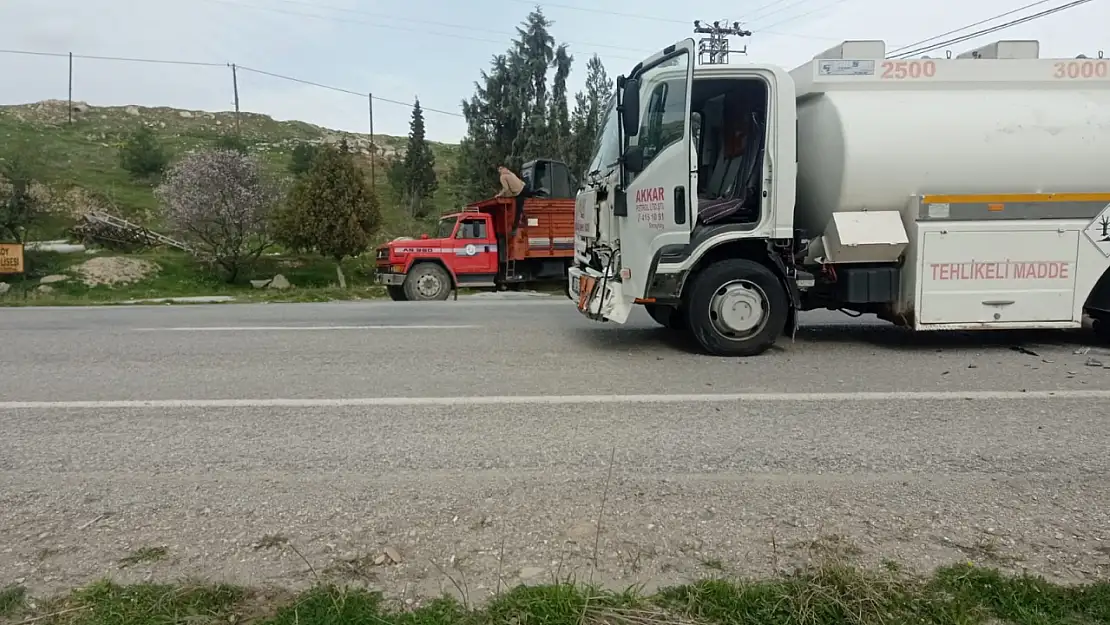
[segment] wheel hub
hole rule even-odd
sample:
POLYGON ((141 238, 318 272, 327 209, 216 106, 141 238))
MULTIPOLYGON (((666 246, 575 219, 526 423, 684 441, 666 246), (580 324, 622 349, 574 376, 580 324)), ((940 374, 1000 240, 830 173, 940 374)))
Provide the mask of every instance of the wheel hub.
POLYGON ((769 310, 768 298, 759 286, 747 280, 741 280, 725 284, 715 292, 710 304, 710 317, 715 329, 723 335, 734 337, 758 334, 768 322, 769 310))
POLYGON ((418 278, 416 285, 418 292, 425 297, 434 297, 439 291, 441 287, 440 282, 435 275, 423 275, 418 278))

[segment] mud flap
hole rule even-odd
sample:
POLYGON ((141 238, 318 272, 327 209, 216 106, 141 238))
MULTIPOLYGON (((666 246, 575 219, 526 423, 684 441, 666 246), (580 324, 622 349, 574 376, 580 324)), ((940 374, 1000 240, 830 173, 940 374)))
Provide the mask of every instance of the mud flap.
POLYGON ((796 340, 796 333, 799 327, 798 312, 801 306, 800 297, 800 292, 796 283, 788 278, 788 271, 781 257, 776 253, 769 241, 768 244, 768 256, 772 261, 778 270, 778 274, 781 281, 789 296, 791 307, 788 316, 786 330, 788 328, 792 342, 796 340))

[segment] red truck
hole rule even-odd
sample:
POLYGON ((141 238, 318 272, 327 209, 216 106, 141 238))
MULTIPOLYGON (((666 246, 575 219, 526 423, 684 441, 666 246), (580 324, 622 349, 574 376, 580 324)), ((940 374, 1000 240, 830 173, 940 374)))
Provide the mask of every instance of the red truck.
POLYGON ((419 239, 401 238, 379 246, 376 251, 376 282, 385 285, 393 301, 417 301, 444 300, 460 288, 508 288, 534 282, 565 282, 574 251, 574 213, 576 185, 565 163, 538 158, 522 166, 521 178, 533 195, 524 200, 524 218, 515 238, 511 236, 516 201, 512 198, 492 198, 466 206, 463 210, 441 216, 435 237, 423 234, 419 239))

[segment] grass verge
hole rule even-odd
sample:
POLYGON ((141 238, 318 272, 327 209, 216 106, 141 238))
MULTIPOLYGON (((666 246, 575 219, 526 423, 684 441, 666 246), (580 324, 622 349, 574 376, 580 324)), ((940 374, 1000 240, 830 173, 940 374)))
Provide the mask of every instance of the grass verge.
POLYGON ((963 625, 1009 623, 1017 625, 1091 625, 1110 622, 1110 581, 1077 586, 1057 586, 1037 577, 1004 575, 992 569, 958 566, 938 570, 932 577, 914 577, 893 571, 873 572, 837 567, 770 579, 747 581, 716 579, 664 590, 652 596, 629 590, 619 594, 567 583, 516 587, 500 594, 478 609, 445 597, 411 609, 399 608, 375 592, 321 584, 299 594, 255 591, 223 585, 118 585, 105 581, 77 590, 65 597, 30 608, 21 594, 8 590, 4 596, 16 597, 0 615, 0 621, 24 625, 127 625, 221 623, 259 623, 267 625, 586 625, 767 625, 918 624, 963 625))
POLYGON ((123 255, 106 252, 95 255, 29 251, 26 256, 26 275, 2 278, 11 286, 0 297, 0 306, 50 306, 108 304, 135 300, 206 296, 232 296, 237 301, 292 301, 296 302, 362 299, 385 297, 384 289, 374 284, 372 255, 345 260, 343 267, 348 284, 346 290, 338 287, 334 262, 312 256, 264 256, 250 273, 230 284, 220 279, 216 273, 187 254, 175 251, 162 251, 123 255), (156 270, 146 277, 127 284, 85 286, 80 275, 81 264, 96 258, 116 258, 155 266, 156 270), (249 280, 270 278, 282 274, 293 287, 283 290, 254 287, 249 280), (66 280, 47 284, 48 290, 39 289, 47 276, 67 276, 66 280))

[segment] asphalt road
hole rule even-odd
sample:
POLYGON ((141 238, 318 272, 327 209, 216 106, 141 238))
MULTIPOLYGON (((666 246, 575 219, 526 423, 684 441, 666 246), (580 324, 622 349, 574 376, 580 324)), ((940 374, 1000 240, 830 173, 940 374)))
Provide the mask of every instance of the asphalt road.
POLYGON ((840 557, 871 565, 890 558, 920 571, 960 560, 1032 571, 1065 581, 1089 579, 1110 570, 1110 435, 1105 424, 1110 391, 1110 354, 1069 333, 915 335, 877 322, 830 313, 808 315, 798 336, 757 359, 719 359, 696 354, 638 312, 627 326, 594 325, 557 298, 472 299, 433 304, 363 303, 0 310, 0 584, 14 579, 43 594, 109 574, 123 580, 208 575, 245 583, 307 584, 318 574, 371 584, 395 596, 435 595, 460 583, 475 600, 503 584, 588 574, 597 544, 596 580, 616 585, 674 583, 717 571, 759 575, 816 560, 840 557), (118 561, 138 549, 165 545, 164 559, 125 566, 118 561))

